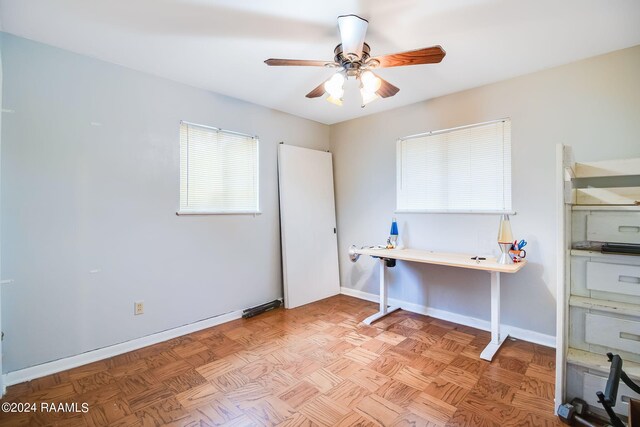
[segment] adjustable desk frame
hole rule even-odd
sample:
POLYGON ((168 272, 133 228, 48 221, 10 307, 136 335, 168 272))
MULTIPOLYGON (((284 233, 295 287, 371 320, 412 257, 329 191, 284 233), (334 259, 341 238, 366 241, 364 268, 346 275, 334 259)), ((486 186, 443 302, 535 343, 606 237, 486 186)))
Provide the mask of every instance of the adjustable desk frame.
POLYGON ((388 307, 388 285, 385 278, 387 260, 399 260, 472 269, 490 272, 491 282, 491 340, 479 357, 490 362, 508 335, 501 336, 500 329, 500 273, 515 273, 525 266, 527 261, 506 265, 497 263, 495 258, 477 261, 470 259, 474 256, 470 254, 462 254, 444 253, 411 249, 363 249, 355 249, 355 253, 362 255, 368 255, 379 259, 380 271, 380 308, 379 312, 367 318, 363 322, 368 325, 392 312, 397 310, 401 307, 388 307))

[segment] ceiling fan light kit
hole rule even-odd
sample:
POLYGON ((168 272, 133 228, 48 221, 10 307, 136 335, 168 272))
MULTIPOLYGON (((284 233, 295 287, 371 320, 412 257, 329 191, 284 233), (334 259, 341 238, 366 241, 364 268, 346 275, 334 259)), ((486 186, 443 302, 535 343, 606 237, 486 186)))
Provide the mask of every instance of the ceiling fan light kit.
POLYGON ((324 84, 325 92, 329 94, 329 98, 333 98, 335 100, 340 100, 339 104, 331 100, 330 101, 338 105, 342 105, 342 98, 344 94, 344 89, 343 87, 345 80, 344 76, 340 72, 335 74, 328 80, 324 84))
POLYGON ((362 107, 371 102, 379 98, 379 94, 377 93, 380 88, 382 84, 382 80, 369 70, 361 71, 360 77, 361 85, 360 89, 362 100, 362 107))
POLYGON ((328 93, 327 101, 337 105, 342 105, 345 79, 352 77, 360 81, 360 91, 362 99, 362 107, 379 98, 393 97, 400 89, 371 72, 372 69, 435 63, 439 63, 444 57, 446 53, 439 45, 405 52, 375 57, 370 57, 370 46, 364 41, 368 24, 367 20, 355 15, 343 15, 338 17, 338 23, 341 39, 341 43, 334 48, 334 61, 282 59, 268 59, 264 62, 270 66, 318 66, 343 69, 308 93, 306 98, 318 98, 328 93))

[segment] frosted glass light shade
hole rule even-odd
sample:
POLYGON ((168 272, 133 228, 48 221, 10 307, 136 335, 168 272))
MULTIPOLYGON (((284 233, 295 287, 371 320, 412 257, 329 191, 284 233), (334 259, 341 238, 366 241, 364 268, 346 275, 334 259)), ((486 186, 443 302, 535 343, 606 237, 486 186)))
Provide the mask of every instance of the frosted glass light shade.
POLYGON ((329 102, 336 105, 341 106, 343 105, 343 102, 341 98, 337 98, 331 95, 330 95, 325 99, 329 102))
POLYGON ((505 214, 501 216, 501 217, 498 235, 497 239, 498 243, 512 243, 514 240, 510 224, 509 216, 505 214))
POLYGON ((381 80, 370 71, 366 70, 360 74, 359 78, 361 83, 360 89, 362 100, 362 107, 371 102, 379 98, 377 92, 381 85, 381 80))
POLYGON ((360 93, 361 91, 362 102, 361 106, 364 106, 373 101, 374 101, 379 98, 379 94, 378 96, 375 92, 368 92, 363 89, 365 88, 361 88, 360 93))
POLYGON ((362 89, 368 92, 375 92, 380 89, 381 85, 381 79, 375 76, 373 72, 366 70, 360 75, 360 79, 362 84, 362 89))
POLYGON ((324 84, 324 89, 331 97, 336 98, 341 98, 344 92, 343 85, 345 80, 343 75, 340 73, 336 73, 328 80, 324 84))

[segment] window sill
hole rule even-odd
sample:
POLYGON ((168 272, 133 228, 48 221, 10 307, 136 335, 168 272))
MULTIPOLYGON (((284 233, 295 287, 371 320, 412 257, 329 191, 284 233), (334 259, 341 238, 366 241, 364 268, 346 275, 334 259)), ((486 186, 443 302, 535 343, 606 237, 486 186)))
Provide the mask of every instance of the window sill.
POLYGON ((176 215, 180 216, 195 215, 252 215, 254 216, 263 214, 261 211, 176 211, 176 215))
POLYGON ((412 209, 399 209, 394 211, 397 214, 413 213, 440 214, 444 213, 449 214, 476 214, 499 215, 505 214, 508 215, 515 215, 518 213, 513 210, 504 211, 498 210, 492 211, 470 210, 448 210, 412 209))

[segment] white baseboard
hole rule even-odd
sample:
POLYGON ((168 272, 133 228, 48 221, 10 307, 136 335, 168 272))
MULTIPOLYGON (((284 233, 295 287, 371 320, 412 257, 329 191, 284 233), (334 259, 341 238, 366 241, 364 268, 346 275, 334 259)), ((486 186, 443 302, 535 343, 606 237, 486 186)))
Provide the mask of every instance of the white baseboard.
MULTIPOLYGON (((471 327, 487 331, 491 330, 489 321, 417 304, 392 298, 389 298, 389 305, 394 306, 399 306, 404 310, 471 327)), ((502 331, 515 338, 549 347, 555 348, 555 336, 543 334, 538 332, 512 326, 501 324, 500 326, 502 331)), ((342 294, 369 301, 379 303, 379 295, 349 288, 341 287, 341 294, 342 294)))
POLYGON ((94 362, 135 350, 204 329, 222 324, 242 317, 243 310, 237 310, 182 326, 149 335, 121 343, 52 361, 15 371, 9 372, 3 375, 3 388, 13 385, 94 362))

